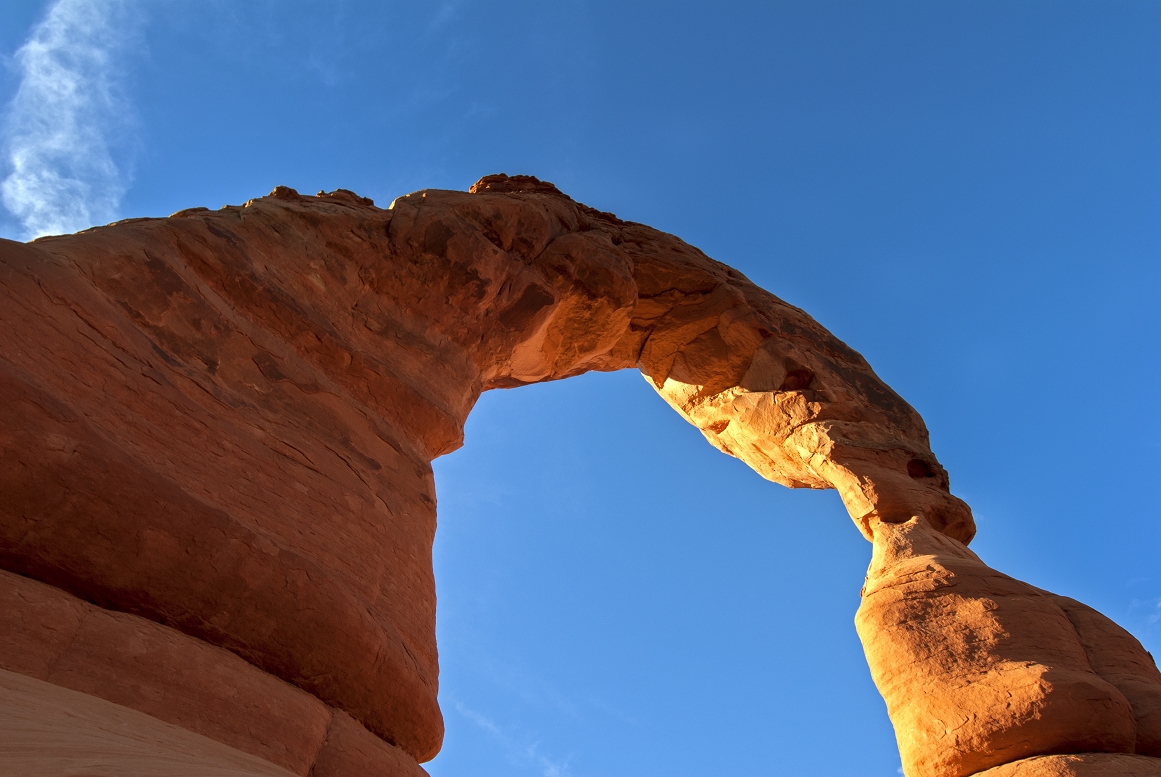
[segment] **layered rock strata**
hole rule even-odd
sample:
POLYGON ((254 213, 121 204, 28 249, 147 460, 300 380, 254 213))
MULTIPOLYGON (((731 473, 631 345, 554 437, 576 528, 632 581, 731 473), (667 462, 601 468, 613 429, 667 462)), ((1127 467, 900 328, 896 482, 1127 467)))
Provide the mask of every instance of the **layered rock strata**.
POLYGON ((13 672, 0 670, 0 763, 4 774, 16 777, 199 777, 292 777, 293 773, 252 755, 237 750, 135 710, 13 672))
MULTIPOLYGON (((400 198, 386 211, 347 191, 304 197, 286 188, 240 207, 186 210, 166 219, 140 219, 28 244, 0 243, 0 413, 0 570, 0 586, 10 605, 0 666, 168 721, 299 774, 415 774, 441 745, 431 554, 436 507, 430 461, 460 446, 465 418, 481 392, 600 370, 638 367, 664 399, 720 449, 790 487, 836 488, 859 529, 878 546, 917 514, 931 533, 961 547, 975 534, 970 510, 950 492, 920 417, 859 356, 806 315, 670 235, 582 206, 536 178, 490 176, 466 192, 426 191, 400 198)), ((1081 672, 1078 655, 1101 655, 1091 675, 1125 699, 1103 732, 1054 750, 1007 748, 980 735, 962 747, 1019 758, 1086 748, 1123 753, 1128 737, 1152 737, 1152 681, 1125 633, 1122 648, 1064 651, 1060 671, 1081 672)), ((939 608, 910 621, 866 602, 859 619, 867 644, 917 632, 939 608)), ((924 725, 908 704, 907 679, 876 657, 870 660, 899 728, 924 725)), ((947 761, 923 749, 942 746, 936 731, 906 756, 911 775, 1003 764, 990 756, 947 761)), ((962 650, 941 665, 916 662, 914 677, 969 677, 988 654, 962 650)), ((1108 624, 1073 607, 1076 638, 1106 644, 1108 624)))
MULTIPOLYGON (((344 777, 348 775, 421 777, 424 773, 411 757, 374 735, 347 714, 327 706, 312 695, 261 670, 228 651, 139 616, 108 610, 85 602, 57 588, 6 572, 0 572, 0 668, 110 702, 112 706, 140 712, 281 767, 288 773, 316 777, 344 777)), ((64 732, 59 725, 51 727, 58 749, 65 748, 64 732)), ((77 759, 91 746, 84 737, 74 747, 77 759)), ((11 752, 0 745, 0 766, 11 752)))
POLYGON ((1025 759, 978 773, 977 777, 1161 777, 1161 759, 1132 755, 1097 753, 1088 753, 1077 755, 1042 756, 1025 759))

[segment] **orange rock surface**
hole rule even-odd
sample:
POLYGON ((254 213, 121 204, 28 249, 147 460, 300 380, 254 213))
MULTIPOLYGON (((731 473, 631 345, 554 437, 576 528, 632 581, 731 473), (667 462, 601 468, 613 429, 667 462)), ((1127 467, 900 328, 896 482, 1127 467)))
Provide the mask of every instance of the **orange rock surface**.
POLYGON ((344 190, 306 198, 285 187, 243 206, 183 211, 167 219, 138 219, 30 244, 0 243, 0 425, 0 570, 0 588, 20 623, 0 645, 2 666, 154 715, 302 774, 416 774, 441 744, 431 558, 436 506, 430 461, 462 444, 464 421, 482 390, 637 366, 667 402, 717 446, 773 481, 793 487, 834 488, 877 553, 859 621, 873 671, 888 701, 911 774, 963 774, 1046 752, 1155 752, 1158 697, 1135 640, 1087 608, 1001 586, 1039 625, 1010 645, 997 635, 1011 624, 988 613, 981 590, 963 594, 983 615, 967 617, 921 585, 895 602, 902 549, 916 529, 953 559, 940 580, 962 573, 975 523, 931 451, 923 421, 860 357, 809 317, 673 236, 594 210, 529 177, 489 176, 466 193, 430 190, 402 197, 387 210, 344 190), (1048 710, 1035 735, 1056 742, 1054 751, 1020 746, 1024 713, 977 725, 951 751, 912 697, 924 687, 970 718, 987 713, 1012 680, 1025 709, 1048 710), (1023 655, 1037 628, 1072 635, 1058 647, 1023 655), (917 634, 941 634, 951 653, 923 655, 917 634), (994 648, 963 647, 952 636, 966 629, 994 648), (966 693, 956 683, 980 680, 984 687, 966 693))
POLYGON ((1161 759, 1138 756, 1097 753, 1077 755, 1043 756, 1026 759, 978 773, 977 777, 1161 777, 1161 759))
MULTIPOLYGON (((1120 627, 1083 605, 1036 588, 991 569, 961 543, 935 531, 921 516, 902 524, 880 524, 875 528, 874 551, 856 623, 875 682, 886 701, 896 732, 905 772, 910 777, 961 777, 1037 755, 1101 752, 1161 756, 1157 744, 1161 673, 1139 643, 1120 627)), ((1038 774, 1039 765, 1012 774, 1038 774)))

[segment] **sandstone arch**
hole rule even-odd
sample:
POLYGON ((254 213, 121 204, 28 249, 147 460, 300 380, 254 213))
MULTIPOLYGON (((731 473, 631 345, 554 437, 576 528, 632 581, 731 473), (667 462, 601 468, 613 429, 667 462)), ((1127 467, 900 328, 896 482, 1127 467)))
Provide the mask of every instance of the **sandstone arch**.
MULTIPOLYGON (((354 769, 352 751, 399 774, 437 753, 441 741, 430 551, 435 513, 430 460, 459 446, 464 420, 482 390, 638 366, 666 401, 718 447, 785 486, 837 489, 857 526, 877 547, 869 588, 888 594, 859 612, 864 645, 897 724, 936 708, 915 706, 915 679, 941 689, 978 664, 989 678, 989 655, 1019 663, 1023 625, 942 613, 950 627, 988 636, 991 653, 965 652, 953 667, 924 655, 916 624, 940 622, 926 607, 941 584, 965 587, 967 599, 978 603, 994 592, 962 583, 993 578, 923 550, 932 542, 958 560, 975 531, 969 508, 953 496, 917 413, 876 377, 865 361, 806 315, 670 235, 582 206, 533 177, 489 176, 467 193, 429 190, 398 199, 387 211, 345 190, 307 198, 285 188, 238 208, 196 209, 3 248, 0 319, 11 336, 0 348, 0 554, 8 621, 0 666, 152 714, 302 774, 341 774, 354 769), (930 555, 938 568, 927 588, 897 571, 930 555), (207 688, 191 665, 221 673, 219 685, 207 688)), ((1094 750, 1161 755, 1150 743, 1161 720, 1161 679, 1107 623, 1083 634, 1052 600, 1022 597, 1033 622, 1048 617, 1071 648, 1030 659, 1035 666, 1073 673, 1029 695, 1027 709, 959 738, 933 728, 909 751, 913 724, 899 735, 909 774, 963 775, 1031 756, 1094 750), (1084 740, 1094 703, 1112 723, 1084 740), (1123 647, 1102 671, 1096 658, 1111 638, 1123 647), (952 741, 968 755, 948 760, 930 753, 952 741), (1028 727, 1047 710, 1063 723, 1055 729, 1028 727), (1030 732, 1031 745, 1005 749, 1004 740, 1030 732)), ((973 696, 971 716, 988 715, 994 700, 973 696)))

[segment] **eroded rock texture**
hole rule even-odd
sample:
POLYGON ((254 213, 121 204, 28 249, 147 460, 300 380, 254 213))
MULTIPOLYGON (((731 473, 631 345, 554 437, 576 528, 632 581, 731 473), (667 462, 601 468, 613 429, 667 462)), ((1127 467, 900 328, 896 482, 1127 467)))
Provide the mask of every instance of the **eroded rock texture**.
MULTIPOLYGON (((424 191, 398 199, 387 211, 346 191, 305 198, 286 188, 244 206, 184 211, 166 219, 132 220, 74 235, 0 245, 0 463, 0 561, 9 639, 0 639, 0 667, 141 711, 303 775, 414 774, 441 746, 430 551, 436 514, 430 461, 460 446, 465 418, 482 390, 637 366, 667 401, 717 446, 772 480, 793 487, 836 488, 860 530, 877 545, 871 581, 894 579, 880 546, 918 515, 934 540, 962 549, 975 532, 969 508, 949 493, 947 475, 930 451, 924 422, 856 354, 806 315, 670 235, 582 206, 536 178, 491 176, 464 192, 424 191)), ((1027 756, 1088 750, 1152 753, 1157 701, 1136 641, 1079 604, 1055 603, 1078 643, 1043 655, 970 649, 926 659, 911 637, 926 628, 958 630, 960 611, 945 612, 934 583, 903 598, 932 604, 899 616, 871 583, 859 620, 872 665, 900 730, 915 725, 914 747, 901 733, 910 774, 963 774, 1027 756), (1081 697, 1028 693, 1027 709, 1058 709, 1063 731, 1095 704, 1106 714, 1084 734, 1058 736, 1049 750, 1005 744, 1006 722, 963 739, 963 757, 931 753, 947 743, 913 708, 915 688, 928 683, 975 715, 992 697, 956 694, 955 682, 981 677, 992 686, 1065 672, 1081 697), (993 660, 1043 662, 1046 673, 995 674, 993 660)))
POLYGON ((1078 755, 1041 756, 1022 760, 979 773, 977 777, 1161 777, 1161 759, 1121 754, 1087 753, 1078 755))
MULTIPOLYGON (((934 530, 921 516, 902 524, 880 524, 875 527, 874 552, 856 623, 876 685, 884 697, 894 724, 906 775, 929 777, 962 777, 1031 757, 1050 754, 1119 753, 1161 757, 1161 673, 1138 641, 1110 620, 1074 600, 1048 593, 991 569, 961 543, 934 530)), ((1074 763, 1066 759, 995 770, 996 775, 1074 774, 1050 769, 1049 764, 1074 763)), ((1093 768, 1076 774, 1122 774, 1093 768)), ((1115 764, 1132 762, 1098 758, 1092 763, 1115 764)))
POLYGON ((4 774, 16 777, 231 777, 291 777, 294 773, 179 727, 96 697, 0 669, 0 763, 4 774))

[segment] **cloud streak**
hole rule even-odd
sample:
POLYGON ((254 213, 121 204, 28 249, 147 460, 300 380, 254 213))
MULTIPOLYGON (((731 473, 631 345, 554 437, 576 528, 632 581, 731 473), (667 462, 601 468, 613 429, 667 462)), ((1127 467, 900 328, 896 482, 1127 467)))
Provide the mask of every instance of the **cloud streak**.
POLYGON ((113 151, 123 144, 132 122, 129 108, 121 93, 118 60, 133 32, 125 0, 56 0, 14 57, 21 81, 5 115, 3 145, 7 174, 0 186, 0 201, 20 222, 24 239, 70 232, 114 220, 129 177, 116 160, 113 151))
POLYGON ((455 706, 456 711, 488 733, 505 748, 510 759, 532 764, 541 771, 543 777, 568 777, 568 763, 547 758, 540 750, 539 743, 521 744, 507 734, 492 720, 456 701, 455 706))

